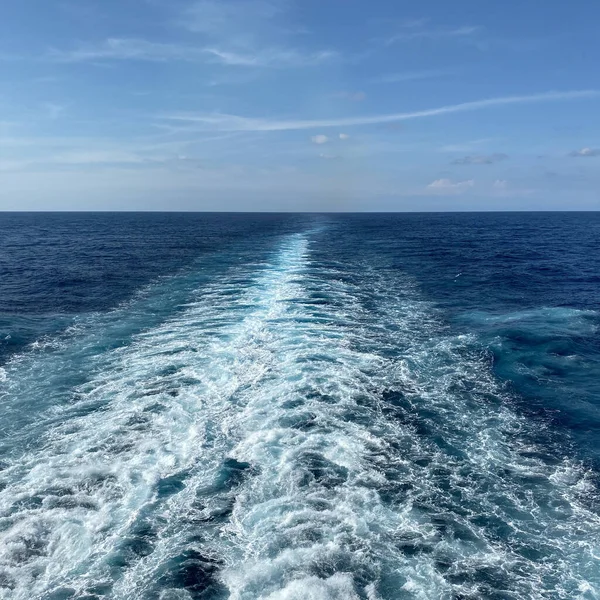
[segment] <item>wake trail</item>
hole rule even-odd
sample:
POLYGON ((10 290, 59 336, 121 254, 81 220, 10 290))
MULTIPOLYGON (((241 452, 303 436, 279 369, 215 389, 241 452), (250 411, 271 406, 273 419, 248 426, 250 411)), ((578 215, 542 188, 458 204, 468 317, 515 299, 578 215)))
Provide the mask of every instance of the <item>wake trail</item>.
POLYGON ((600 520, 592 505, 594 490, 584 469, 565 458, 553 456, 530 436, 533 425, 511 409, 511 392, 494 378, 487 356, 472 336, 451 335, 411 278, 361 257, 339 263, 320 249, 324 232, 318 230, 287 236, 265 264, 234 267, 207 285, 175 315, 133 336, 131 342, 90 359, 90 378, 69 391, 73 399, 47 425, 42 439, 4 465, 0 495, 0 598, 252 599, 291 600, 536 598, 597 599, 600 520))

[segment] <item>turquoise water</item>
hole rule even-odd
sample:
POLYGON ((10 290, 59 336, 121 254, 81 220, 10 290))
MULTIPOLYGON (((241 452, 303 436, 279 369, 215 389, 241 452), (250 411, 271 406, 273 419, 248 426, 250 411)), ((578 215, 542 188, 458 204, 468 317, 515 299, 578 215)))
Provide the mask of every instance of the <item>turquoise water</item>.
POLYGON ((598 511, 599 341, 598 293, 600 260, 594 252, 600 226, 598 214, 414 215, 6 215, 0 218, 2 286, 0 321, 2 339, 0 471, 0 598, 355 599, 599 598, 600 516, 598 511))

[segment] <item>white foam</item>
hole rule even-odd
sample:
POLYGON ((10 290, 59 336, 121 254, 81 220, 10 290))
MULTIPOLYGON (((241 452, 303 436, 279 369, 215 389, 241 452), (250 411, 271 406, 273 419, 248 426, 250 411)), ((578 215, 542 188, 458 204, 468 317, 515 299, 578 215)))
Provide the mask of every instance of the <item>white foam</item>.
MULTIPOLYGON (((137 336, 130 346, 116 349, 101 357, 103 369, 76 390, 75 416, 69 415, 69 409, 60 408, 61 420, 47 431, 41 449, 25 456, 3 473, 8 485, 0 494, 0 509, 7 516, 0 537, 0 564, 12 581, 11 597, 19 598, 69 585, 80 591, 111 576, 107 559, 115 554, 132 524, 144 509, 155 501, 155 487, 161 478, 200 465, 186 491, 164 509, 171 520, 162 528, 166 531, 177 524, 181 509, 193 502, 196 488, 213 486, 229 443, 227 432, 221 428, 222 414, 235 408, 228 403, 239 387, 250 386, 267 371, 272 356, 262 348, 261 314, 276 310, 277 292, 273 288, 286 257, 286 251, 273 263, 257 274, 244 294, 220 280, 210 289, 202 290, 201 298, 173 320, 137 336), (77 413, 88 405, 96 410, 78 417, 77 413), (213 324, 208 335, 203 332, 208 322, 213 324), (256 340, 252 349, 249 340, 256 340)), ((134 571, 118 583, 125 593, 132 582, 143 588, 134 571)), ((169 542, 160 541, 152 559, 170 556, 169 542)), ((302 247, 305 242, 299 238, 289 252, 302 247)), ((141 563, 140 572, 153 571, 141 563)))
POLYGON ((265 597, 265 600, 359 600, 359 596, 356 593, 353 587, 353 579, 351 574, 337 573, 326 579, 321 579, 317 577, 309 577, 293 581, 284 588, 265 597))
MULTIPOLYGON (((222 575, 233 597, 241 600, 295 592, 304 580, 322 581, 324 573, 344 568, 353 573, 353 592, 396 598, 399 589, 416 598, 448 597, 458 592, 480 598, 488 582, 478 573, 510 573, 505 584, 523 597, 542 598, 556 590, 565 595, 578 588, 581 564, 593 558, 594 531, 600 531, 600 521, 572 491, 574 479, 583 479, 580 467, 566 481, 553 477, 554 469, 537 459, 524 457, 516 436, 525 425, 502 401, 505 394, 493 378, 485 357, 475 350, 471 336, 446 337, 431 307, 419 300, 409 282, 400 281, 402 294, 388 281, 368 279, 369 292, 354 288, 329 271, 316 274, 308 265, 303 267, 281 301, 287 308, 269 340, 280 360, 271 379, 245 398, 243 412, 232 428, 240 441, 232 453, 257 467, 258 474, 244 485, 237 496, 232 521, 227 528, 232 548, 224 550, 229 566, 222 575), (509 540, 496 539, 485 523, 477 521, 497 516, 516 531, 523 528, 532 547, 544 547, 551 555, 544 561, 523 558, 509 540), (390 408, 381 394, 387 389, 400 392, 416 418, 428 410, 436 416, 426 437, 420 436, 412 423, 398 422, 380 412, 390 408), (394 473, 411 491, 391 504, 382 500, 387 476, 394 473), (382 316, 365 312, 359 300, 370 293, 380 297, 382 316), (574 533, 576 526, 567 515, 575 514, 590 525, 585 544, 574 533), (390 360, 366 349, 395 347, 406 347, 402 355, 390 360), (435 447, 435 438, 456 449, 462 459, 435 447), (332 299, 329 305, 310 305, 315 294, 332 299), (546 508, 546 503, 566 503, 562 512, 546 508), (448 561, 449 572, 440 571, 437 565, 448 561), (464 505, 452 495, 458 491, 465 499, 464 505), (311 426, 297 429, 294 419, 311 426), (486 399, 491 393, 498 401, 492 405, 486 399), (537 483, 531 489, 522 479, 537 483), (463 533, 452 538, 451 530, 463 533)), ((584 568, 587 578, 596 572, 584 568)))
POLYGON ((524 434, 529 424, 510 410, 507 394, 493 378, 486 356, 478 351, 472 336, 450 336, 410 279, 360 263, 323 267, 311 261, 309 235, 290 236, 270 262, 231 271, 185 300, 183 311, 134 337, 131 344, 89 358, 90 379, 75 388, 73 404, 57 408, 42 443, 16 459, 2 475, 7 486, 0 494, 0 568, 13 582, 2 598, 26 599, 68 587, 81 595, 108 581, 111 598, 146 599, 158 591, 164 600, 193 597, 174 581, 159 582, 183 553, 192 551, 212 566, 212 583, 224 586, 232 599, 354 599, 485 597, 486 575, 498 592, 533 598, 597 596, 600 520, 585 501, 592 488, 580 466, 566 460, 554 466, 536 457, 539 450, 524 434), (140 524, 150 528, 148 552, 129 554, 120 568, 113 565, 140 524), (235 458, 245 469, 236 485, 223 485, 225 460, 235 458), (177 479, 172 493, 157 494, 168 477, 177 479))

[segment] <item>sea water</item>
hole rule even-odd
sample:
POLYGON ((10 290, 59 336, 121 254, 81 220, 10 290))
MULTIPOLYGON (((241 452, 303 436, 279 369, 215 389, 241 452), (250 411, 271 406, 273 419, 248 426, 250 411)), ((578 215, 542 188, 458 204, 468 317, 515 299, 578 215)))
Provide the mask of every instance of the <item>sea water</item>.
POLYGON ((600 524, 598 476, 600 465, 600 286, 600 214, 522 214, 286 215, 151 214, 2 214, 0 222, 0 599, 266 599, 270 600, 515 599, 591 599, 600 598, 600 524))

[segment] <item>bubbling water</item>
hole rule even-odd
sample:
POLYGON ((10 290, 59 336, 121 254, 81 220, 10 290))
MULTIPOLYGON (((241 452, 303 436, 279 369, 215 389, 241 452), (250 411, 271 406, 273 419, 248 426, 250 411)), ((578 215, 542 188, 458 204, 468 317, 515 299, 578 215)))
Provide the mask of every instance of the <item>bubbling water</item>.
MULTIPOLYGON (((230 598, 239 600, 352 599, 598 598, 600 520, 593 508, 595 489, 583 468, 540 443, 536 425, 511 409, 511 391, 493 377, 488 355, 471 335, 452 335, 410 278, 360 259, 341 264, 315 255, 322 231, 287 236, 266 264, 233 267, 189 298, 182 310, 89 361, 90 376, 68 390, 70 400, 41 419, 44 433, 3 465, 0 499, 0 598, 230 598)), ((68 350, 62 355, 65 369, 80 367, 68 350)), ((27 377, 27 372, 14 368, 5 377, 27 377)))

